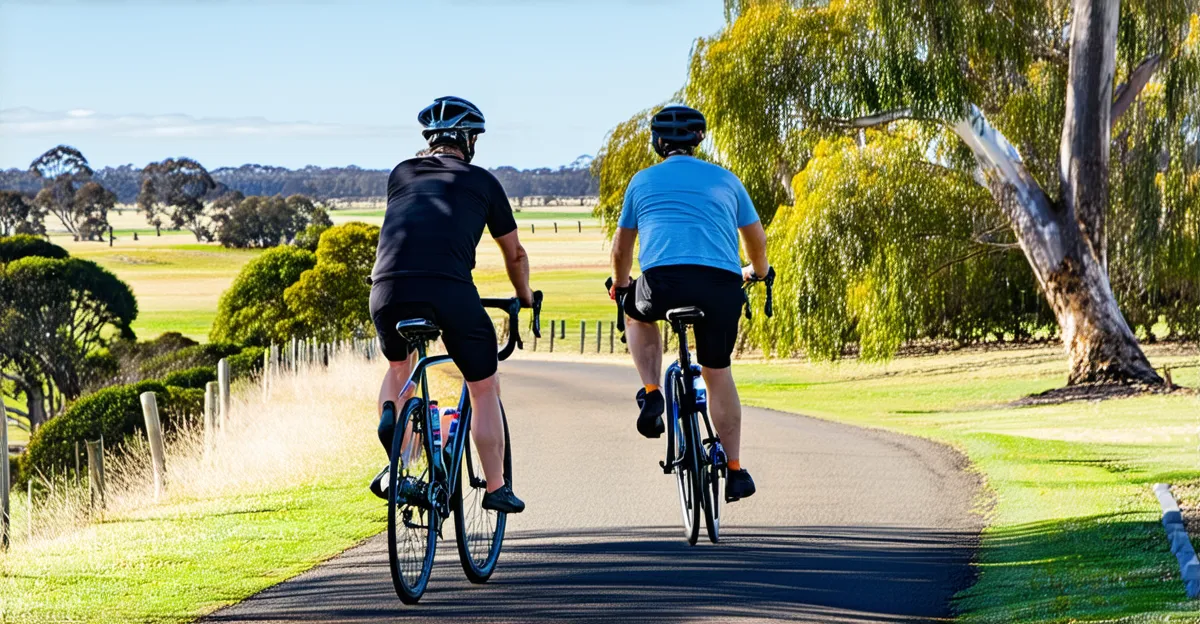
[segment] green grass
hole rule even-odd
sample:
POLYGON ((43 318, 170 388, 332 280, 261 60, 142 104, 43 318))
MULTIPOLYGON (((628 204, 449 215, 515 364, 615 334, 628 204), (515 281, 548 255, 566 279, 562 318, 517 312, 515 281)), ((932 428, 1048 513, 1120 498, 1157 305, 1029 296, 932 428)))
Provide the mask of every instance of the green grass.
MULTIPOLYGON (((1062 353, 1056 349, 1030 349, 906 358, 879 367, 849 363, 833 366, 792 363, 741 365, 737 368, 744 401, 869 427, 885 428, 942 441, 963 451, 986 481, 987 497, 979 503, 989 521, 978 558, 979 582, 956 598, 964 622, 1199 621, 1194 604, 1187 602, 1174 558, 1169 553, 1150 485, 1157 482, 1183 482, 1200 478, 1197 427, 1200 422, 1200 402, 1195 395, 1154 396, 1052 406, 1013 408, 1004 405, 1029 394, 1060 386, 1064 377, 1062 353)), ((1196 363, 1196 354, 1170 354, 1155 348, 1154 363, 1196 363)), ((1194 368, 1175 373, 1176 383, 1200 386, 1200 376, 1194 368)))
POLYGON ((385 508, 361 486, 371 476, 365 472, 302 487, 293 487, 249 497, 242 495, 187 501, 150 510, 145 515, 96 524, 41 548, 32 556, 18 549, 0 558, 0 622, 187 622, 204 613, 235 602, 297 574, 386 527, 385 508))
POLYGON ((152 338, 168 331, 177 331, 197 340, 206 340, 216 313, 219 297, 232 282, 243 265, 260 252, 255 250, 231 250, 216 245, 188 242, 188 237, 175 235, 167 244, 150 240, 135 242, 127 240, 114 247, 96 244, 79 244, 68 249, 73 255, 94 261, 108 269, 129 284, 138 300, 139 314, 133 325, 134 331, 142 338, 152 338))
MULTIPOLYGON (((531 280, 533 288, 543 291, 545 299, 542 316, 544 323, 548 327, 550 320, 567 320, 569 330, 574 331, 577 338, 579 320, 589 321, 589 334, 593 333, 595 321, 604 321, 606 326, 608 321, 615 320, 615 306, 604 291, 604 283, 609 273, 602 269, 556 269, 539 271, 531 280)), ((513 289, 504 271, 476 270, 475 282, 482 297, 501 297, 512 296, 513 289)))

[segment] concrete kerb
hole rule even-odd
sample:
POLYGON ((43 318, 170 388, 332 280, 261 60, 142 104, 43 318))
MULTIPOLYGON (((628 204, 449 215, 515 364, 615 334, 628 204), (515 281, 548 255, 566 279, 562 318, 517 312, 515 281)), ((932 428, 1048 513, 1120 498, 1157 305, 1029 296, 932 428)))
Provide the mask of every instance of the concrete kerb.
POLYGON ((1153 488, 1163 510, 1162 522, 1166 531, 1171 551, 1177 557, 1188 598, 1200 598, 1200 563, 1183 522, 1181 511, 1176 500, 1170 490, 1170 484, 1155 484, 1153 488))

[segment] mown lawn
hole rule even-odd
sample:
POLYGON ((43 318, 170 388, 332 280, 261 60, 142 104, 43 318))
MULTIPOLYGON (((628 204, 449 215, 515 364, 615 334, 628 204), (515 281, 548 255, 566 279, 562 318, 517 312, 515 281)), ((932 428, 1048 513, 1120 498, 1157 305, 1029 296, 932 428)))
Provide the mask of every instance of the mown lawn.
MULTIPOLYGON (((1157 482, 1182 482, 1200 477, 1200 399, 1191 393, 1021 408, 1007 407, 1010 401, 1064 384, 1063 357, 1059 349, 1033 348, 904 358, 886 365, 783 363, 739 364, 736 368, 745 402, 866 426, 890 429, 942 441, 964 451, 987 484, 978 509, 989 521, 978 558, 979 581, 955 600, 964 622, 1128 622, 1200 621, 1195 601, 1187 601, 1176 562, 1169 553, 1150 485, 1157 482)), ((1150 349, 1156 365, 1200 364, 1197 350, 1150 349)), ((1193 387, 1200 385, 1198 368, 1176 370, 1175 382, 1193 387)))

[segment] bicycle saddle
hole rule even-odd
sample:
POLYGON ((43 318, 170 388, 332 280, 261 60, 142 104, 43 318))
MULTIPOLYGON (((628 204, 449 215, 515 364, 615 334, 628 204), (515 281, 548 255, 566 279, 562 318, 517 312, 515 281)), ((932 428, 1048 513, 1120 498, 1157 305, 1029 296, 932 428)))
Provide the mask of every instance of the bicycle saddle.
POLYGON ((704 318, 704 312, 696 307, 682 307, 669 310, 666 315, 667 321, 676 322, 692 323, 704 318))
POLYGON ((440 334, 440 328, 431 321, 423 318, 418 318, 400 321, 397 325, 396 329, 400 336, 409 342, 428 341, 436 340, 440 334))

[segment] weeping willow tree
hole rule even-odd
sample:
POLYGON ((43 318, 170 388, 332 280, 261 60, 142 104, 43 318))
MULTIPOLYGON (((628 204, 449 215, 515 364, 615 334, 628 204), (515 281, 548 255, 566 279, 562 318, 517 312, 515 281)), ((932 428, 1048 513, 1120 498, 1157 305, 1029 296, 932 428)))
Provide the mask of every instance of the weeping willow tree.
MULTIPOLYGON (((796 311, 775 330, 757 324, 751 331, 765 346, 831 354, 840 340, 861 340, 865 351, 886 356, 904 338, 933 331, 930 310, 953 309, 935 284, 948 272, 975 271, 959 282, 985 289, 1008 274, 986 263, 1001 261, 992 250, 1007 247, 1026 263, 1063 339, 1069 362, 1069 383, 1124 382, 1162 383, 1140 348, 1133 327, 1149 331, 1162 317, 1175 335, 1196 335, 1199 285, 1197 144, 1200 92, 1200 0, 964 0, 957 2, 912 2, 908 0, 728 1, 729 26, 696 45, 685 97, 709 116, 711 155, 743 178, 766 219, 786 205, 769 229, 772 247, 788 259, 778 285, 796 311), (832 251, 859 248, 867 233, 875 232, 862 257, 802 252, 796 246, 825 244, 832 251), (951 197, 934 194, 943 184, 956 188, 971 179, 983 192, 951 197), (961 211, 969 230, 947 211, 940 220, 925 212, 931 203, 961 211), (859 227, 835 227, 842 210, 860 216, 859 227), (858 135, 867 127, 881 130, 850 145, 833 138, 858 135), (832 185, 817 172, 843 180, 832 185), (912 230, 924 218, 928 231, 912 230)), ((608 154, 627 149, 609 141, 608 154)))

